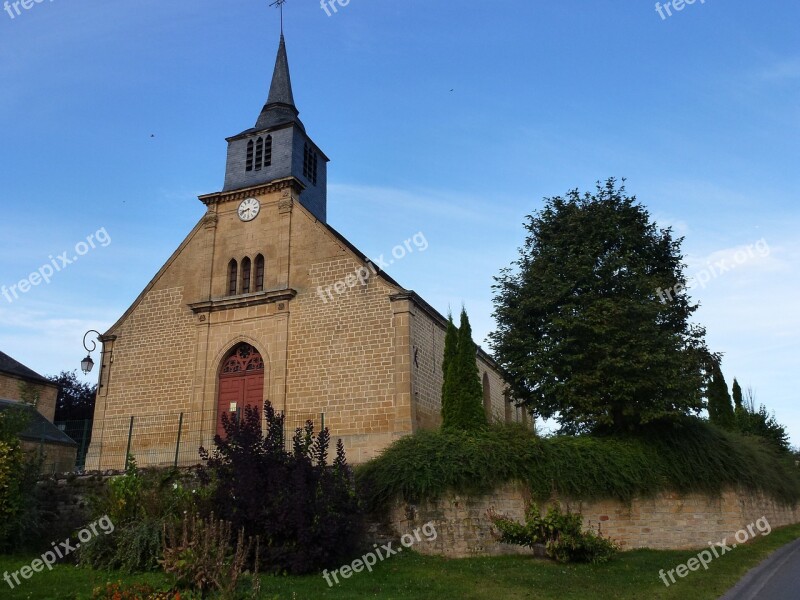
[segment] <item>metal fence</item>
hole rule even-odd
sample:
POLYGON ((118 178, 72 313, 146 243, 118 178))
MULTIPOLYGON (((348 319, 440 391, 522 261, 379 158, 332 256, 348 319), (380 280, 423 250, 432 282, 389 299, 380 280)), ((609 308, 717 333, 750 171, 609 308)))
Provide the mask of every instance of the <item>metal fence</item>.
MULTIPOLYGON (((98 424, 97 432, 92 430, 92 421, 70 421, 55 424, 78 444, 78 450, 75 467, 76 471, 124 469, 127 455, 134 456, 138 466, 190 466, 200 463, 199 448, 203 447, 211 451, 214 447, 213 439, 217 431, 219 417, 217 410, 134 415, 109 418, 98 424)), ((325 427, 325 413, 285 413, 284 418, 284 438, 287 450, 291 449, 293 435, 296 429, 304 427, 307 421, 312 421, 316 433, 325 427)), ((240 418, 240 413, 232 413, 232 418, 240 418)), ((43 470, 48 472, 48 464, 43 470)))
MULTIPOLYGON (((77 443, 76 469, 83 470, 87 453, 91 442, 93 422, 90 418, 85 420, 79 420, 55 422, 55 426, 77 443)), ((45 471, 49 470, 45 464, 45 471)))

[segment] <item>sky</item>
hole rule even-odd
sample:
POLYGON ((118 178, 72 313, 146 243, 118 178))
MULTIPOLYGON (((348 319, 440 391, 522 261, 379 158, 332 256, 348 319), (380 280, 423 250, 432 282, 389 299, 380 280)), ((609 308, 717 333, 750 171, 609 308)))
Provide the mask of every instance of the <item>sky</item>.
MULTIPOLYGON (((358 0, 321 6, 314 0, 287 0, 285 32, 296 102, 309 134, 329 157, 328 222, 369 256, 376 257, 420 233, 429 245, 395 262, 388 273, 443 312, 467 307, 477 341, 487 350, 486 335, 493 330, 492 279, 517 256, 524 239, 523 221, 549 198, 573 189, 592 190, 597 180, 620 177, 657 222, 683 236, 692 298, 701 304, 695 320, 706 327, 709 348, 724 354, 723 369, 730 385, 734 376, 789 429, 793 444, 800 444, 799 364, 800 193, 800 4, 788 1, 700 0, 679 10, 644 0, 444 2, 358 0)), ((89 329, 104 331, 120 317, 205 212, 196 196, 222 189, 227 137, 253 126, 267 95, 279 37, 279 15, 266 1, 127 1, 27 0, 0 13, 0 285, 7 289, 25 279, 34 286, 0 298, 0 349, 44 375, 75 369, 85 354, 82 335, 89 329), (52 265, 48 283, 28 276, 52 265)))

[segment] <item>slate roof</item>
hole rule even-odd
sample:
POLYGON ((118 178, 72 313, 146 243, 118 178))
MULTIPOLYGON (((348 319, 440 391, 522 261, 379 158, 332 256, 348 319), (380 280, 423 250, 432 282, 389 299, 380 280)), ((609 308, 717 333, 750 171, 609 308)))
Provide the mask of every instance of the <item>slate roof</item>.
POLYGON ((55 444, 78 447, 75 441, 59 429, 31 406, 22 404, 11 400, 0 399, 0 412, 7 410, 13 407, 21 407, 30 413, 31 418, 27 428, 20 434, 20 438, 26 441, 49 444, 55 444))
POLYGON ((0 373, 4 373, 12 375, 31 381, 42 383, 46 383, 52 385, 56 385, 51 382, 31 369, 20 363, 1 351, 0 352, 0 373))
POLYGON ((292 88, 285 42, 283 34, 281 34, 279 47, 277 55, 271 84, 267 101, 261 112, 254 129, 259 130, 266 129, 289 123, 296 123, 304 132, 304 127, 298 116, 299 112, 295 105, 292 88))

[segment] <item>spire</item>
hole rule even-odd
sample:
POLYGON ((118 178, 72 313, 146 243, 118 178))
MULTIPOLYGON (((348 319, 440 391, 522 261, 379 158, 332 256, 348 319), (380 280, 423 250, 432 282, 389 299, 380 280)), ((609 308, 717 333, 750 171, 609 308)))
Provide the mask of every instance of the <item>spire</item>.
POLYGON ((257 130, 276 126, 290 122, 295 122, 302 128, 303 126, 298 117, 299 113, 294 102, 289 68, 284 36, 281 33, 279 46, 267 102, 263 108, 256 124, 257 130))

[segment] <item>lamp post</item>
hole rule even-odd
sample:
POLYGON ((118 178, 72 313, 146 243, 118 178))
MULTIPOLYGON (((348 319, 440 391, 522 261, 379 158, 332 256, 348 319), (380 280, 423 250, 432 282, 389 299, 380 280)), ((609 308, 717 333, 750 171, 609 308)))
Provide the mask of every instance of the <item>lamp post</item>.
POLYGON ((88 330, 84 336, 83 341, 84 348, 86 349, 88 354, 81 362, 81 368, 84 374, 90 373, 94 365, 94 362, 91 357, 91 352, 95 351, 97 345, 94 340, 90 340, 92 346, 90 349, 87 344, 87 337, 91 333, 97 334, 97 339, 100 340, 101 334, 95 330, 88 330))

